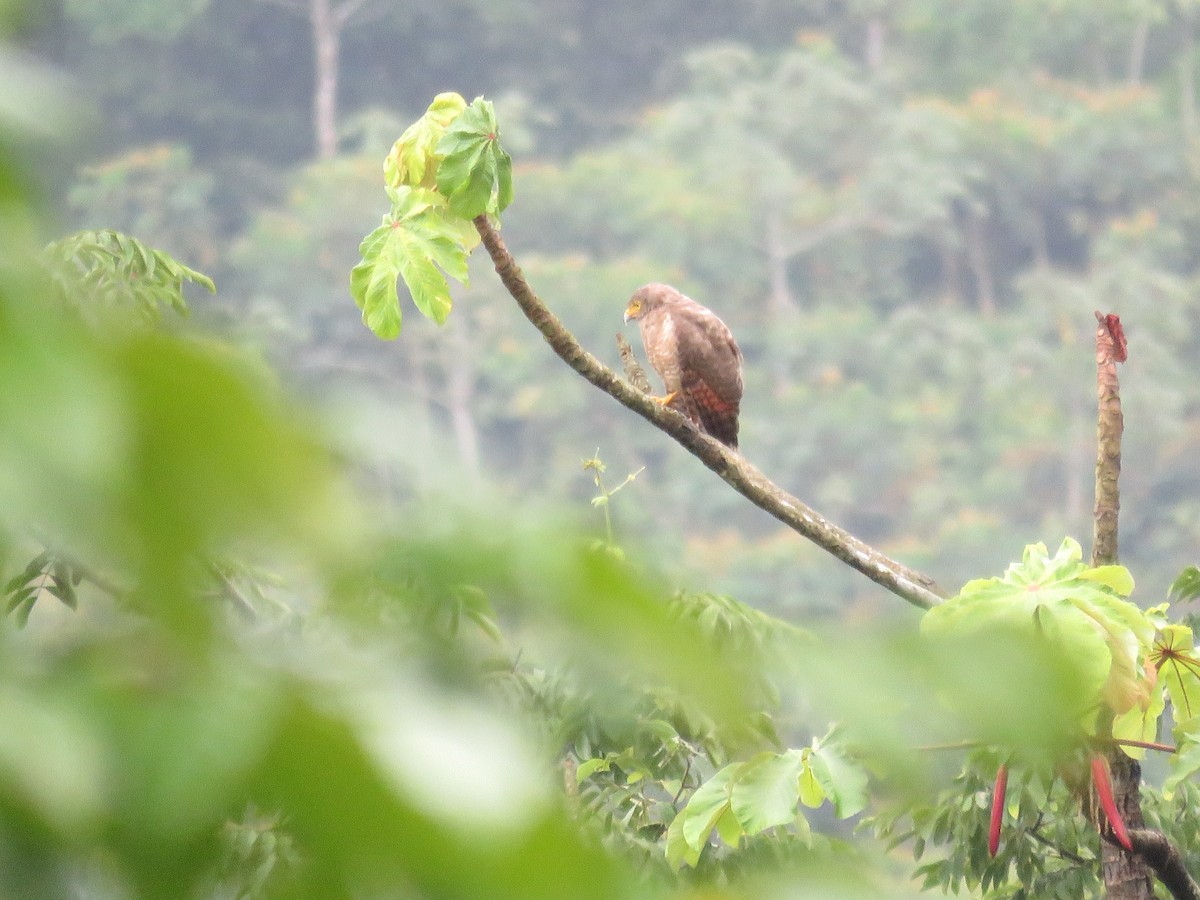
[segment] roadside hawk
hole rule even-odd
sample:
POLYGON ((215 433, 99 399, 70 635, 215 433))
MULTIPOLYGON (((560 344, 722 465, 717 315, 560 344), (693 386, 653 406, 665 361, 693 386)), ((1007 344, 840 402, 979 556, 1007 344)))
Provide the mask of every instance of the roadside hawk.
POLYGON ((738 417, 743 388, 742 355, 728 327, 713 312, 665 283, 650 283, 640 288, 632 295, 624 315, 625 322, 637 320, 649 362, 663 380, 667 396, 656 399, 687 416, 698 428, 734 449, 738 447, 738 417))

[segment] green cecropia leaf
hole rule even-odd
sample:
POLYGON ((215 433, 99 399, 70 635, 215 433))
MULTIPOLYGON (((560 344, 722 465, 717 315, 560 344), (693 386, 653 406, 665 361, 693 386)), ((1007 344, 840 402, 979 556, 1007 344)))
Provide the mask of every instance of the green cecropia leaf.
POLYGON ((423 116, 409 127, 394 144, 384 163, 385 182, 389 188, 399 188, 404 186, 434 188, 436 184, 437 167, 441 159, 435 149, 448 127, 467 107, 465 99, 457 93, 450 92, 437 95, 423 116))
POLYGON ((512 200, 512 160, 499 143, 499 129, 492 103, 479 96, 454 120, 437 143, 436 152, 441 158, 436 175, 437 189, 448 199, 450 212, 467 219, 486 213, 497 214, 505 209, 512 200))
POLYGON ((1083 563, 1080 545, 1068 537, 1053 557, 1041 543, 1027 546, 1021 563, 1010 566, 1003 576, 969 582, 956 597, 928 612, 922 622, 922 634, 943 640, 1004 630, 1017 635, 1024 633, 1038 638, 1036 645, 1070 663, 1079 673, 1086 695, 1081 698, 1080 715, 1093 711, 1102 700, 1120 716, 1135 708, 1146 709, 1151 703, 1152 685, 1144 668, 1155 634, 1155 620, 1125 598, 1134 586, 1128 571, 1118 565, 1090 568, 1083 563))
POLYGON ((1182 722, 1200 716, 1200 656, 1194 647, 1192 630, 1185 625, 1166 625, 1156 637, 1150 659, 1170 697, 1176 719, 1182 722))
POLYGON ((1179 715, 1173 734, 1178 751, 1170 757, 1171 771, 1164 781, 1162 790, 1164 797, 1170 798, 1180 783, 1195 776, 1200 770, 1200 715, 1185 719, 1179 715))
POLYGON ((367 325, 380 339, 391 340, 401 333, 402 313, 396 281, 402 278, 418 310, 440 325, 450 313, 451 301, 447 276, 467 284, 467 256, 480 240, 471 220, 482 214, 499 214, 512 200, 511 159, 499 144, 499 130, 492 103, 479 96, 470 105, 457 93, 438 94, 423 116, 406 130, 385 159, 384 174, 392 209, 380 225, 360 245, 361 262, 351 271, 351 291, 367 325))
POLYGON ((444 197, 426 188, 401 187, 389 190, 394 206, 378 228, 366 237, 360 246, 361 261, 351 272, 351 292, 363 315, 363 322, 381 339, 392 340, 400 333, 402 317, 397 279, 403 279, 416 306, 424 315, 441 325, 452 309, 447 275, 465 284, 468 280, 467 259, 470 250, 479 240, 470 223, 447 214, 444 197))
POLYGON ((1200 597, 1200 568, 1193 565, 1185 568, 1170 586, 1168 593, 1171 598, 1177 602, 1187 602, 1200 597))
POLYGON ((808 747, 780 752, 762 752, 749 759, 728 764, 698 788, 668 828, 667 859, 674 866, 696 864, 715 831, 722 842, 736 847, 744 837, 751 837, 774 827, 791 826, 806 842, 811 834, 799 804, 816 809, 828 798, 838 818, 847 818, 860 812, 866 805, 867 776, 865 770, 854 762, 834 743, 815 738, 808 747))

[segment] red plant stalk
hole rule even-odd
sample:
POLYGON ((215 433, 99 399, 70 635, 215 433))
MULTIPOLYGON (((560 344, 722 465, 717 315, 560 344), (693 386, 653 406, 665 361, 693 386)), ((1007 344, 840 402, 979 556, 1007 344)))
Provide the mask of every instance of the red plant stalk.
POLYGON ((1115 802, 1107 761, 1100 755, 1095 755, 1091 761, 1093 779, 1102 808, 1112 828, 1114 835, 1119 843, 1128 851, 1132 851, 1133 847, 1125 826, 1124 822, 1115 802))
POLYGON ((1005 807, 1005 799, 1008 773, 1006 764, 1001 763, 998 768, 994 788, 989 831, 988 847, 990 856, 995 857, 999 844, 1001 826, 1005 807))

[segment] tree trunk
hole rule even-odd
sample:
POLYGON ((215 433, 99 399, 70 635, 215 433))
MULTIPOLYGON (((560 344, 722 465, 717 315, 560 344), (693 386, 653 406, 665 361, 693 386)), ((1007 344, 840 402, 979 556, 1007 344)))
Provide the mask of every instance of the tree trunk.
POLYGON ((1150 26, 1149 17, 1143 17, 1137 23, 1131 43, 1127 79, 1129 85, 1135 87, 1140 85, 1143 77, 1146 48, 1150 26))
POLYGON ((772 317, 779 317, 792 311, 795 307, 788 283, 788 267, 789 257, 779 211, 771 209, 766 216, 766 250, 769 285, 768 309, 772 317))
POLYGON ((963 298, 962 287, 962 273, 960 249, 950 233, 938 235, 937 244, 941 278, 941 306, 948 308, 956 308, 960 306, 963 298))
MULTIPOLYGON (((1116 358, 1124 348, 1116 346, 1114 331, 1105 316, 1097 312, 1096 347, 1098 415, 1094 521, 1094 530, 1091 560, 1093 567, 1118 563, 1119 478, 1121 463, 1121 446, 1124 426, 1116 358)), ((1107 900, 1154 900, 1153 882, 1146 866, 1139 856, 1108 840, 1112 833, 1111 825, 1098 813, 1095 822, 1102 835, 1102 871, 1107 900)), ((1106 754, 1111 774, 1112 790, 1116 806, 1128 829, 1141 829, 1144 824, 1140 801, 1140 765, 1117 747, 1112 747, 1106 754)))
POLYGON ((342 23, 331 6, 331 0, 310 0, 309 13, 314 49, 315 77, 313 100, 313 125, 318 159, 325 160, 333 158, 337 150, 337 92, 341 29, 342 23))
POLYGON ((1083 474, 1086 470, 1091 447, 1090 437, 1088 433, 1088 419, 1085 414, 1075 411, 1070 414, 1067 448, 1063 456, 1063 476, 1066 486, 1066 492, 1064 502, 1064 521, 1071 524, 1072 534, 1076 523, 1082 526, 1086 522, 1088 499, 1086 479, 1083 474))
POLYGON ((966 216, 966 245, 968 260, 975 281, 977 304, 985 317, 994 316, 996 309, 995 284, 991 271, 983 218, 971 209, 966 216))
MULTIPOLYGON (((405 355, 408 365, 408 372, 411 394, 416 400, 414 413, 416 420, 412 425, 412 434, 417 446, 433 447, 435 438, 434 427, 434 395, 427 371, 429 356, 427 349, 428 344, 420 340, 415 340, 408 343, 405 355)), ((426 461, 423 457, 420 461, 423 467, 426 461)))
POLYGON ((1185 140, 1190 144, 1196 131, 1195 94, 1195 59, 1194 23, 1191 14, 1185 14, 1181 26, 1181 35, 1183 47, 1179 62, 1180 78, 1180 118, 1185 140))
POLYGON ((866 38, 865 59, 868 69, 874 73, 878 73, 882 67, 884 59, 886 36, 886 26, 882 17, 877 15, 869 18, 866 24, 866 38))
POLYGON ((461 462, 466 473, 474 482, 481 478, 481 469, 478 433, 472 410, 474 405, 475 373, 463 316, 449 327, 451 338, 449 344, 451 351, 446 357, 447 383, 447 404, 461 462))
POLYGON ((1033 230, 1033 242, 1032 247, 1035 265, 1038 269, 1044 271, 1050 267, 1050 257, 1048 231, 1045 213, 1041 208, 1037 208, 1034 213, 1032 226, 1033 230))
MULTIPOLYGON (((1154 900, 1153 880, 1146 866, 1138 856, 1107 840, 1102 840, 1102 870, 1107 900, 1154 900)), ((1107 754, 1110 767, 1114 799, 1127 827, 1131 829, 1141 829, 1144 825, 1140 802, 1140 765, 1122 752, 1118 747, 1107 754)))

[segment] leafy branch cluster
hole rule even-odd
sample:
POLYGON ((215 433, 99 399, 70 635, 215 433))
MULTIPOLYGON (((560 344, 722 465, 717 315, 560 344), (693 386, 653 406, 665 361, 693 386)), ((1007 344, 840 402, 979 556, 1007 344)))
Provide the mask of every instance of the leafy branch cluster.
POLYGON ((197 284, 214 293, 216 289, 211 278, 181 263, 164 251, 148 247, 137 239, 110 229, 79 232, 57 240, 45 248, 44 256, 56 295, 63 304, 88 321, 94 323, 117 314, 124 321, 134 320, 149 324, 158 323, 163 307, 185 316, 188 310, 183 291, 185 283, 197 284))
POLYGON ((42 591, 57 599, 67 607, 75 609, 78 604, 76 589, 83 576, 71 567, 70 563, 56 557, 47 549, 32 558, 21 572, 14 576, 4 585, 3 596, 7 613, 13 616, 18 625, 25 625, 42 591))
POLYGON ((467 284, 467 256, 480 240, 471 221, 480 214, 499 214, 512 200, 511 157, 500 147, 494 109, 491 102, 479 97, 468 106, 460 94, 446 93, 436 97, 424 116, 405 131, 385 160, 384 176, 391 207, 380 226, 367 236, 360 247, 361 261, 351 273, 351 291, 368 327, 382 339, 394 339, 400 332, 402 318, 396 279, 402 278, 420 312, 437 323, 445 322, 452 305, 446 276, 467 284))

